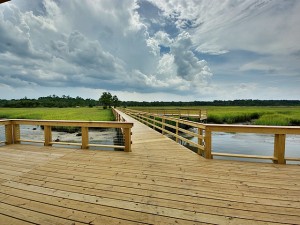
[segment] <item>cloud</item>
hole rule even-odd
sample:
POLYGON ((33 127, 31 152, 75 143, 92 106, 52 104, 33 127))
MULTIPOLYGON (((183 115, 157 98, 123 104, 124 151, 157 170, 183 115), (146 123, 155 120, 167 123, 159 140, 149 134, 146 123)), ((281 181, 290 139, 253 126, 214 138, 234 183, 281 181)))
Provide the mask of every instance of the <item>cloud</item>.
POLYGON ((31 11, 23 11, 13 4, 9 4, 1 13, 0 27, 1 51, 4 61, 14 60, 3 66, 3 76, 7 85, 16 85, 16 81, 51 87, 64 86, 117 89, 122 90, 137 90, 141 92, 166 91, 176 92, 184 90, 191 86, 198 87, 204 80, 209 73, 209 68, 203 60, 198 60, 192 51, 189 37, 184 39, 183 34, 174 39, 166 32, 160 30, 151 36, 146 25, 142 22, 138 12, 139 6, 135 1, 122 1, 122 2, 103 0, 88 1, 85 5, 80 1, 60 1, 44 0, 41 8, 35 12, 31 11), (170 48, 171 54, 161 51, 162 47, 170 48), (163 69, 162 66, 167 60, 168 68, 163 69), (11 66, 19 68, 11 72, 11 66), (79 18, 78 15, 86 15, 79 18))
POLYGON ((199 60, 191 50, 192 44, 191 38, 188 32, 181 32, 183 33, 179 34, 174 44, 171 49, 171 51, 174 55, 174 61, 177 66, 177 75, 188 81, 194 81, 198 82, 203 85, 207 83, 205 83, 206 78, 207 78, 212 75, 208 66, 205 60, 199 60))
MULTIPOLYGON (((151 93, 169 93, 163 96, 181 98, 178 96, 194 96, 195 99, 203 97, 207 98, 229 96, 226 92, 236 87, 240 90, 236 95, 246 96, 257 95, 259 88, 270 89, 275 97, 279 81, 275 84, 270 84, 267 80, 275 80, 279 77, 289 76, 291 80, 286 85, 292 86, 299 77, 299 47, 300 31, 298 27, 300 3, 296 1, 247 0, 243 1, 210 1, 198 0, 194 1, 174 0, 161 1, 157 0, 101 0, 85 1, 84 5, 81 0, 63 1, 54 0, 28 1, 15 0, 0 6, 0 91, 6 87, 43 87, 51 89, 59 88, 90 89, 91 94, 96 90, 106 90, 139 93, 135 96, 155 96, 151 93), (237 84, 243 84, 253 89, 248 91, 237 84), (262 84, 270 86, 261 86, 256 83, 258 75, 262 84)), ((289 88, 285 88, 287 97, 289 88)))

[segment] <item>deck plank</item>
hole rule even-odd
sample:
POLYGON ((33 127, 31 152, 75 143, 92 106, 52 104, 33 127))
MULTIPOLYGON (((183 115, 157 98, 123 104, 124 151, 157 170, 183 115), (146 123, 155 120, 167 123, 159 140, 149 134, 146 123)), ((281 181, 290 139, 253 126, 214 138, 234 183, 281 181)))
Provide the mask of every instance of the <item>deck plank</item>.
POLYGON ((263 163, 217 160, 207 160, 148 127, 124 114, 127 120, 134 123, 132 139, 132 152, 108 151, 93 151, 26 145, 10 145, 0 147, 0 224, 158 224, 300 224, 300 170, 298 165, 280 165, 263 163))

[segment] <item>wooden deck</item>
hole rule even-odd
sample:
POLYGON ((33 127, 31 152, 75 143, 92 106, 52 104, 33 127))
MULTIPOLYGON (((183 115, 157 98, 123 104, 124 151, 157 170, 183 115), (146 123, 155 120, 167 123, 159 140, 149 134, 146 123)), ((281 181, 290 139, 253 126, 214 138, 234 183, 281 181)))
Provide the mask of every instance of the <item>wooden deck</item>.
POLYGON ((60 224, 64 225, 91 224, 241 224, 300 224, 300 165, 283 165, 217 160, 207 160, 140 123, 124 115, 130 121, 134 122, 132 141, 132 152, 80 150, 26 145, 11 145, 0 147, 0 225, 21 224, 60 224))

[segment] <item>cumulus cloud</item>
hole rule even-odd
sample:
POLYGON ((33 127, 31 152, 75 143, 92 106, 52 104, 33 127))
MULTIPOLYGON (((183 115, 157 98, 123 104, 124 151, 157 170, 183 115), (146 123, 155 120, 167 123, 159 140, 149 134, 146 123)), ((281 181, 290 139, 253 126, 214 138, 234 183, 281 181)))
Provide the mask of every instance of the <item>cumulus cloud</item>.
MULTIPOLYGON (((81 0, 63 1, 52 0, 34 1, 26 1, 16 0, 0 5, 0 89, 11 87, 61 87, 84 88, 140 93, 170 93, 174 96, 207 96, 224 95, 220 90, 230 90, 233 86, 222 84, 234 80, 254 88, 261 87, 253 85, 252 77, 256 77, 255 73, 271 76, 284 76, 299 77, 299 54, 298 41, 300 37, 298 26, 300 5, 299 1, 275 1, 267 0, 223 1, 147 0, 98 0, 86 1, 83 5, 81 0)), ((251 93, 242 85, 236 94, 251 93)), ((262 82, 267 78, 261 77, 262 82)), ((269 90, 276 90, 276 86, 269 90)))
POLYGON ((49 87, 66 86, 115 89, 124 90, 138 90, 142 92, 160 91, 164 89, 175 92, 186 89, 194 83, 201 84, 209 72, 207 65, 203 60, 198 60, 191 49, 190 39, 184 39, 181 35, 173 40, 167 32, 159 31, 152 35, 148 32, 148 27, 142 22, 138 12, 139 6, 135 1, 119 1, 100 0, 88 1, 85 5, 80 1, 65 1, 59 2, 51 0, 44 0, 40 10, 32 11, 25 10, 12 3, 0 10, 0 49, 1 57, 10 64, 3 65, 1 76, 7 78, 2 81, 7 85, 16 85, 16 80, 49 87), (162 47, 172 49, 170 54, 161 51, 162 47), (12 66, 19 68, 11 71, 12 66), (162 67, 167 62, 167 68, 162 67))

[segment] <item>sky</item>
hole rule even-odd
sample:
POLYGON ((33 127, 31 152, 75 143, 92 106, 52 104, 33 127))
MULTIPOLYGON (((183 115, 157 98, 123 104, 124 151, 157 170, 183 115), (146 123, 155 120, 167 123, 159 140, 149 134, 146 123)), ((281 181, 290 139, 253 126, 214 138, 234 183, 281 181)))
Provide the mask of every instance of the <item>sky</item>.
POLYGON ((104 91, 108 91, 125 101, 199 101, 249 99, 300 99, 300 1, 295 0, 143 0, 13 0, 0 5, 0 99, 37 98, 43 96, 54 95, 98 99, 104 91))

